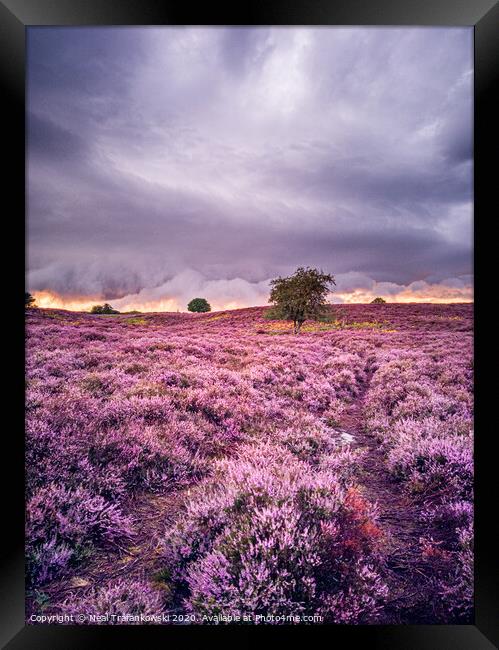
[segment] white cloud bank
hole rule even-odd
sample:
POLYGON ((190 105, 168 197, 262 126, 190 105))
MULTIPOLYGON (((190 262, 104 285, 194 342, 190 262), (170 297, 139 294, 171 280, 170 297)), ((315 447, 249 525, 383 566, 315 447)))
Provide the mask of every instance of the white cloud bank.
MULTIPOLYGON (((169 311, 186 311, 187 305, 192 298, 201 297, 206 298, 214 311, 266 305, 270 291, 270 279, 258 282, 253 282, 240 278, 224 280, 213 280, 192 269, 186 269, 166 282, 154 287, 147 287, 118 299, 110 301, 113 306, 121 311, 136 310, 146 312, 169 311)), ((473 302, 473 283, 470 275, 448 278, 438 281, 416 281, 406 285, 389 282, 377 282, 365 274, 352 271, 336 275, 336 287, 330 297, 331 303, 367 303, 377 296, 383 297, 388 302, 473 302)), ((91 305, 105 300, 102 295, 96 294, 93 298, 73 296, 68 298, 53 292, 34 292, 39 306, 72 309, 88 309, 91 305)))

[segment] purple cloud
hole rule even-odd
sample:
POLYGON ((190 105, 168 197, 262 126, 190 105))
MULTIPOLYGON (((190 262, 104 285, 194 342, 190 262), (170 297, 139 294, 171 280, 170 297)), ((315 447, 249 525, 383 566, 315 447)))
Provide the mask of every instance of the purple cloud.
POLYGON ((134 295, 183 298, 190 288, 229 292, 231 301, 262 301, 268 279, 305 264, 320 266, 340 276, 351 291, 380 283, 408 286, 416 282, 435 282, 465 277, 472 287, 472 29, 460 28, 28 28, 28 287, 34 291, 51 291, 63 296, 101 295, 112 300, 134 295), (178 285, 178 277, 186 281, 183 291, 178 285))

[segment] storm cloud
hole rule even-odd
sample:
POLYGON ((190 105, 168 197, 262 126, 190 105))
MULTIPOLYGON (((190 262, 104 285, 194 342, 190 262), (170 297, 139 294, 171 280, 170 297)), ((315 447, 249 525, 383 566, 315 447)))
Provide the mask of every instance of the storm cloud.
POLYGON ((28 30, 27 158, 28 162, 28 289, 65 302, 90 299, 114 300, 118 306, 181 308, 195 294, 203 294, 218 307, 266 303, 269 278, 291 272, 299 265, 317 266, 337 275, 337 300, 368 299, 372 294, 405 299, 472 299, 472 107, 473 85, 472 28, 32 28, 28 30))

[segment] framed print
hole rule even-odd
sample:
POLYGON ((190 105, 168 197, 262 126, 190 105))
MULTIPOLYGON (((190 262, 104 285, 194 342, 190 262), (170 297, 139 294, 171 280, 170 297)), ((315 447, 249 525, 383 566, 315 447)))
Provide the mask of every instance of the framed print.
POLYGON ((12 412, 17 415, 5 438, 6 456, 13 471, 6 484, 10 552, 4 556, 3 648, 107 647, 125 634, 139 644, 150 638, 223 642, 227 634, 249 644, 263 636, 328 634, 341 645, 353 640, 380 648, 494 648, 498 642, 494 536, 490 533, 492 469, 481 356, 487 357, 486 338, 474 321, 476 236, 487 220, 493 183, 492 88, 497 77, 497 3, 484 1, 468 8, 452 1, 428 5, 368 3, 354 9, 343 3, 241 11, 189 13, 174 3, 11 2, 1 2, 3 77, 12 145, 6 188, 13 200, 9 216, 25 260, 11 287, 24 278, 25 305, 13 334, 12 412))

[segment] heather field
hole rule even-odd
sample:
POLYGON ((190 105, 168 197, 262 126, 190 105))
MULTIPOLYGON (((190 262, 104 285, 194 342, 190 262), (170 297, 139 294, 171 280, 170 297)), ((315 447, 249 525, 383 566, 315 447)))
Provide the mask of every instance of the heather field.
POLYGON ((334 306, 329 322, 305 322, 300 335, 293 336, 291 323, 269 319, 267 307, 201 314, 171 313, 103 315, 40 309, 27 309, 26 404, 26 491, 27 617, 32 622, 47 622, 50 615, 71 614, 81 623, 128 624, 149 622, 155 624, 239 622, 258 623, 463 623, 471 620, 473 588, 473 403, 472 304, 382 304, 334 306))

